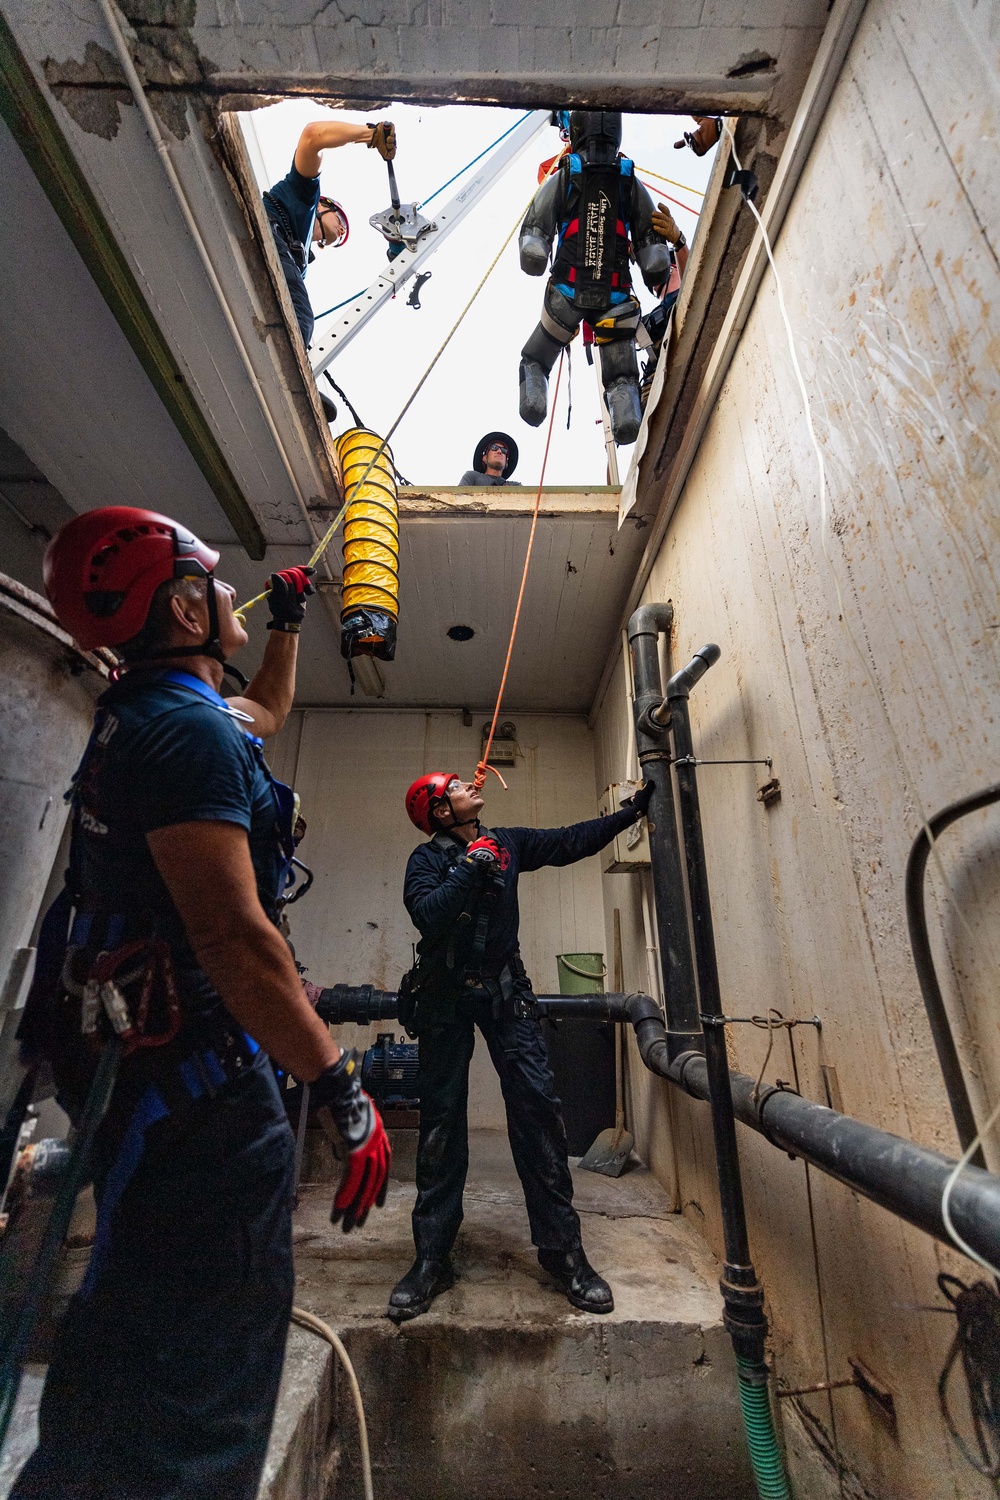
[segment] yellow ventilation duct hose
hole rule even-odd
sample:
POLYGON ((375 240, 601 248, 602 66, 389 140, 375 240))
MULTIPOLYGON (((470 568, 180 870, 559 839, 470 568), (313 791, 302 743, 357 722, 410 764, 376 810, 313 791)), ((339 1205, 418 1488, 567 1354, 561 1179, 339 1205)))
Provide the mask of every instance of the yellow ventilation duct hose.
POLYGON ((397 490, 392 455, 377 436, 364 428, 351 429, 336 439, 347 505, 344 525, 342 623, 341 650, 345 658, 368 654, 387 661, 394 658, 398 612, 398 576, 399 542, 397 490))

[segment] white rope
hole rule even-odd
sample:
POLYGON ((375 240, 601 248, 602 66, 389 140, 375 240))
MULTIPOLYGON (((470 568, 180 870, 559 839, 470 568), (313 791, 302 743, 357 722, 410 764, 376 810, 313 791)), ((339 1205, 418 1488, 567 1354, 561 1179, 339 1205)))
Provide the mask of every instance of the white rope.
POLYGON ((366 1419, 359 1383, 354 1368, 344 1344, 334 1330, 325 1322, 313 1313, 298 1307, 293 1307, 291 1317, 292 1322, 315 1333, 329 1343, 334 1350, 346 1374, 350 1387, 358 1422, 364 1500, 373 1500, 373 1487, 366 1419))

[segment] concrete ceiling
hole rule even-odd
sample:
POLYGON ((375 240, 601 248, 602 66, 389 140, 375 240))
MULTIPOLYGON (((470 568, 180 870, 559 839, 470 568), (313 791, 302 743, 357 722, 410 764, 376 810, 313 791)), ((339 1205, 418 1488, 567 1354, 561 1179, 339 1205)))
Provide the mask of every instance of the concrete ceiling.
MULTIPOLYGON (((757 113, 787 125, 827 19, 827 0, 630 0, 613 7, 575 0, 544 10, 527 0, 466 0, 461 6, 414 6, 410 0, 359 0, 353 5, 316 5, 315 0, 218 0, 193 6, 150 5, 147 0, 121 0, 121 8, 135 29, 141 63, 154 90, 197 92, 229 103, 298 92, 337 103, 404 99, 444 102, 459 100, 557 106, 576 103, 680 113, 722 107, 733 113, 757 113)), ((8 9, 69 105, 96 118, 95 88, 109 89, 117 69, 100 51, 108 46, 96 5, 82 8, 67 0, 8 0, 8 9)))
MULTIPOLYGON (((417 494, 401 490, 400 627, 395 661, 381 665, 387 693, 376 702, 358 690, 352 699, 348 673, 339 651, 339 590, 332 591, 330 612, 313 600, 301 639, 297 702, 318 706, 491 708, 501 677, 528 539, 533 493, 526 490, 513 502, 510 493, 493 508, 494 492, 456 490, 417 494), (446 632, 457 623, 471 626, 476 634, 467 642, 453 642, 446 632)), ((642 548, 642 535, 632 522, 618 530, 618 490, 588 492, 545 491, 506 698, 509 710, 589 711, 642 548)), ((260 591, 263 573, 235 547, 225 549, 220 571, 245 598, 260 591)), ((248 617, 252 643, 240 664, 248 673, 263 649, 266 611, 262 606, 248 617)), ((267 568, 303 560, 300 549, 276 550, 268 558, 267 568)))

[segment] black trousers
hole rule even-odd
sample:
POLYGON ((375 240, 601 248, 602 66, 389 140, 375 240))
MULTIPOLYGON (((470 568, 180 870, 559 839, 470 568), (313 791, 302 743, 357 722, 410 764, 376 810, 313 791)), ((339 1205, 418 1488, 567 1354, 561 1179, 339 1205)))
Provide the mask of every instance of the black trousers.
POLYGON ((533 1245, 547 1249, 569 1250, 580 1244, 580 1222, 572 1203, 573 1187, 567 1159, 566 1134, 541 1027, 534 1019, 513 1022, 517 1052, 504 1051, 500 1022, 493 1018, 490 1000, 463 998, 456 1002, 455 1017, 436 1024, 422 1021, 419 1042, 420 1074, 420 1129, 416 1168, 417 1198, 412 1217, 415 1247, 419 1257, 441 1259, 450 1251, 463 1218, 462 1200, 468 1165, 468 1079, 477 1026, 485 1040, 501 1084, 514 1163, 523 1188, 533 1245))
POLYGON ((180 1117, 164 1116, 136 1131, 137 1112, 114 1153, 98 1163, 98 1231, 84 1288, 73 1298, 60 1330, 40 1405, 40 1444, 14 1486, 11 1500, 255 1500, 281 1377, 294 1283, 291 1249, 291 1215, 294 1142, 268 1060, 260 1052, 248 1072, 213 1098, 202 1098, 180 1117))

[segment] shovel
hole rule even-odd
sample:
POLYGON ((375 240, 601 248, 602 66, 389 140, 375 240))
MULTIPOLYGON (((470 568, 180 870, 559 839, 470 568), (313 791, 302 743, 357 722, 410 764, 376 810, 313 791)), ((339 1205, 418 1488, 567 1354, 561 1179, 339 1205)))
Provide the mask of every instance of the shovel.
MULTIPOLYGON (((580 1168, 611 1177, 621 1175, 632 1151, 634 1143, 632 1136, 624 1127, 622 1031, 621 1024, 615 1023, 615 1036, 616 1123, 614 1127, 602 1130, 580 1162, 580 1168)), ((622 965, 620 911, 614 909, 614 978, 615 990, 620 992, 622 988, 622 965)))

